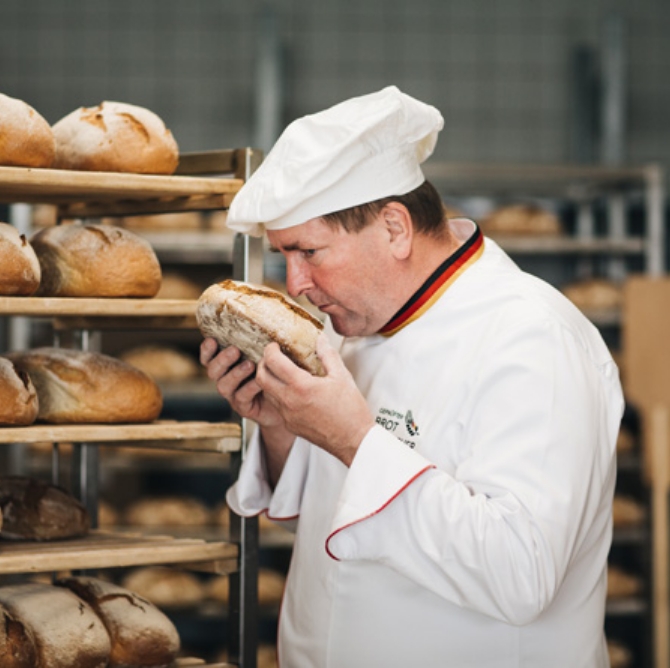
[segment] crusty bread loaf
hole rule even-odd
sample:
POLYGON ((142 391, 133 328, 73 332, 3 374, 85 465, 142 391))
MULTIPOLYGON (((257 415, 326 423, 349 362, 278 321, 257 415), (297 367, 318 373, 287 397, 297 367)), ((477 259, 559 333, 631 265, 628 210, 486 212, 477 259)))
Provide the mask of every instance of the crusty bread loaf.
POLYGON ((603 278, 594 278, 574 282, 567 285, 563 286, 562 291, 577 307, 583 310, 614 309, 621 307, 623 297, 623 291, 621 286, 611 280, 603 278))
POLYGON ((149 344, 128 349, 120 354, 119 358, 129 364, 141 370, 157 381, 182 381, 197 378, 201 372, 201 368, 195 358, 172 346, 156 344, 152 345, 149 344))
POLYGON ((37 660, 33 665, 37 668, 105 668, 108 664, 111 646, 109 637, 102 622, 89 605, 68 590, 47 584, 37 583, 26 583, 0 587, 0 601, 11 614, 23 624, 30 628, 35 638, 37 651, 37 660))
POLYGON ((162 395, 155 381, 141 371, 113 357, 99 353, 57 348, 43 347, 25 351, 14 352, 7 355, 19 369, 27 372, 36 387, 39 403, 38 420, 53 423, 130 423, 151 422, 157 418, 162 408, 162 395))
POLYGON ((324 326, 303 308, 278 291, 262 286, 231 280, 226 280, 206 288, 198 301, 196 316, 201 333, 206 337, 213 337, 222 346, 235 346, 247 357, 256 363, 261 359, 265 346, 274 341, 280 345, 282 351, 296 364, 314 375, 324 375, 324 371, 316 352, 316 341, 324 326))
POLYGON ((177 272, 165 271, 162 276, 161 285, 156 297, 158 299, 197 300, 200 296, 203 288, 190 278, 177 272))
POLYGON ((55 157, 55 142, 52 130, 48 122, 31 106, 24 101, 0 93, 0 165, 45 168, 51 167, 55 157))
POLYGON ((0 480, 0 510, 3 520, 0 534, 3 538, 46 541, 84 536, 89 530, 89 518, 85 507, 69 493, 57 486, 30 477, 20 476, 2 476, 0 480))
POLYGON ((70 590, 89 605, 101 619, 108 633, 111 643, 110 666, 121 667, 165 668, 175 659, 180 648, 180 639, 176 628, 169 618, 154 605, 134 592, 97 578, 80 576, 61 579, 55 583, 70 590))
POLYGON ((480 223, 483 232, 488 235, 519 235, 556 236, 561 235, 563 231, 560 219, 552 212, 535 204, 512 204, 497 208, 482 219, 480 223))
POLYGON ((142 596, 161 608, 171 608, 192 606, 202 602, 205 597, 205 588, 198 578, 192 573, 162 566, 150 566, 133 570, 125 576, 122 583, 124 587, 142 596))
POLYGON ((17 369, 12 361, 4 357, 0 357, 0 425, 8 425, 23 426, 31 424, 36 420, 38 413, 38 399, 36 390, 28 374, 17 369))
POLYGON ((24 624, 0 603, 0 667, 5 668, 36 668, 37 664, 37 649, 35 639, 31 629, 24 624))
POLYGON ((20 234, 13 226, 0 221, 0 295, 25 296, 34 294, 40 285, 41 273, 39 262, 34 250, 24 235, 20 234))
POLYGON ((146 108, 121 102, 105 101, 95 107, 82 107, 72 112, 57 122, 52 128, 56 143, 56 154, 53 166, 60 169, 140 173, 147 174, 173 174, 179 162, 179 151, 175 139, 160 117, 146 108))
POLYGON ((159 262, 152 247, 146 240, 127 230, 110 225, 86 225, 75 223, 54 226, 41 230, 32 236, 30 241, 39 260, 42 276, 41 284, 37 294, 44 296, 71 297, 154 297, 161 285, 161 270, 159 262))
POLYGON ((205 526, 211 522, 211 512, 200 500, 188 497, 170 496, 157 497, 140 499, 128 506, 124 515, 125 524, 137 526, 165 526, 205 526))

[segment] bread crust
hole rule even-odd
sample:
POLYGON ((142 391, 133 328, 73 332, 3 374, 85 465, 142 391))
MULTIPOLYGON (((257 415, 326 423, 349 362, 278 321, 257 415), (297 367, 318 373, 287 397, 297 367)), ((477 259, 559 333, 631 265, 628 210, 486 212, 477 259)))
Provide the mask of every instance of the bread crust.
POLYGON ((3 520, 1 534, 3 538, 40 541, 57 540, 82 536, 88 533, 90 525, 88 513, 83 505, 71 495, 61 488, 30 477, 18 476, 0 476, 0 510, 3 520))
POLYGON ((0 165, 42 168, 48 168, 52 166, 55 156, 55 139, 50 125, 35 109, 24 101, 0 93, 0 165))
POLYGON ((60 668, 105 668, 108 664, 110 649, 110 640, 104 625, 89 605, 68 590, 41 583, 27 583, 0 587, 0 601, 13 616, 32 629, 36 642, 38 653, 38 658, 34 665, 38 667, 60 668))
POLYGON ((146 108, 121 102, 105 101, 94 107, 82 107, 72 112, 60 120, 53 126, 56 148, 54 167, 62 169, 94 171, 127 172, 149 174, 173 174, 179 162, 179 151, 175 139, 160 117, 146 108))
POLYGON ((0 222, 0 295, 15 296, 28 296, 34 294, 38 289, 41 278, 41 271, 38 259, 34 250, 24 235, 20 234, 16 228, 4 222, 0 222))
POLYGON ((41 266, 42 280, 37 294, 41 296, 77 297, 154 297, 161 286, 161 268, 156 255, 149 242, 128 230, 110 225, 84 224, 74 223, 54 226, 41 230, 32 236, 30 241, 41 266))
POLYGON ((10 359, 0 356, 0 425, 26 426, 32 424, 37 418, 39 406, 37 393, 32 381, 27 373, 18 369, 10 359))
POLYGON ((51 423, 132 423, 151 422, 157 418, 162 408, 162 396, 157 383, 143 372, 120 360, 101 353, 46 347, 24 351, 14 352, 7 355, 17 367, 28 374, 36 388, 39 404, 38 420, 51 423))
POLYGON ((154 605, 134 592, 97 578, 80 576, 58 580, 56 584, 70 590, 89 605, 101 619, 109 635, 111 643, 110 664, 116 668, 131 668, 139 666, 143 668, 166 668, 175 658, 180 648, 180 639, 174 624, 154 605))
POLYGON ((0 665, 4 668, 34 668, 37 664, 37 650, 34 636, 31 630, 4 607, 0 603, 0 665))
POLYGON ((278 291, 266 287, 229 279, 208 287, 199 298, 196 313, 197 322, 203 336, 214 338, 222 346, 235 346, 248 358, 255 363, 259 362, 267 345, 272 342, 277 342, 283 352, 297 365, 314 375, 323 376, 325 372, 316 352, 316 341, 324 326, 303 308, 278 291))

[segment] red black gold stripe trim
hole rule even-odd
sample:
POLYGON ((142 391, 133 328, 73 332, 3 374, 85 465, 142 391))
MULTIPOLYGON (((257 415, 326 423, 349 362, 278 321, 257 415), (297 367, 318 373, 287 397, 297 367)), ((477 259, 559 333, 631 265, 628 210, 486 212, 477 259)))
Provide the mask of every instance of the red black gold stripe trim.
POLYGON ((481 256, 484 246, 484 237, 478 226, 471 237, 453 254, 442 263, 431 275, 422 286, 412 297, 378 333, 386 336, 391 336, 418 318, 430 308, 459 276, 481 256))

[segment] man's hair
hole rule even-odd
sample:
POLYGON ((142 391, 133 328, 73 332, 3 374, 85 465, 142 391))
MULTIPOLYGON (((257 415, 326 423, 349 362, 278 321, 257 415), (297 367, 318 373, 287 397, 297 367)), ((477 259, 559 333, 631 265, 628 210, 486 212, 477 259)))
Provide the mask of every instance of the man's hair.
POLYGON ((426 180, 418 187, 405 195, 391 196, 349 208, 323 215, 322 218, 326 224, 334 228, 339 227, 350 233, 361 231, 389 202, 397 202, 403 204, 408 210, 413 223, 414 230, 419 233, 438 238, 444 234, 445 228, 445 217, 443 205, 440 195, 432 184, 426 180))

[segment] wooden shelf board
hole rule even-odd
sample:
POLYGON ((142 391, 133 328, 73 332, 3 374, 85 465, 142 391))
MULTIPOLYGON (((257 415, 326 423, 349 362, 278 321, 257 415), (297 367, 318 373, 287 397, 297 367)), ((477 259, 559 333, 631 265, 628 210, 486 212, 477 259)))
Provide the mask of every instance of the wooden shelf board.
POLYGON ((568 255, 573 254, 577 255, 584 254, 640 254, 645 251, 647 242, 642 237, 634 238, 618 239, 599 238, 583 239, 564 236, 547 237, 535 236, 495 235, 491 234, 491 238, 499 244, 506 252, 516 254, 555 254, 568 255))
POLYGON ((200 197, 235 194, 243 184, 242 179, 210 177, 153 175, 106 172, 94 172, 16 167, 0 167, 0 201, 8 203, 18 202, 67 204, 71 203, 128 200, 175 199, 189 197, 200 197))
POLYGON ((155 317, 182 317, 195 315, 197 301, 191 300, 182 300, 147 298, 92 298, 32 297, 1 296, 0 301, 0 315, 30 315, 48 317, 82 316, 155 317))
POLYGON ((171 450, 180 450, 210 452, 235 452, 241 448, 241 431, 239 425, 232 423, 218 423, 210 422, 160 420, 152 423, 136 424, 84 424, 52 425, 38 424, 22 427, 0 427, 0 443, 32 443, 43 442, 66 443, 113 443, 121 447, 128 445, 171 450))
POLYGON ((199 539, 177 539, 167 536, 113 533, 94 529, 85 538, 50 542, 0 541, 0 573, 9 574, 44 572, 69 570, 124 567, 157 564, 201 565, 206 570, 208 563, 217 572, 231 572, 238 557, 237 545, 222 542, 208 543, 199 539))

